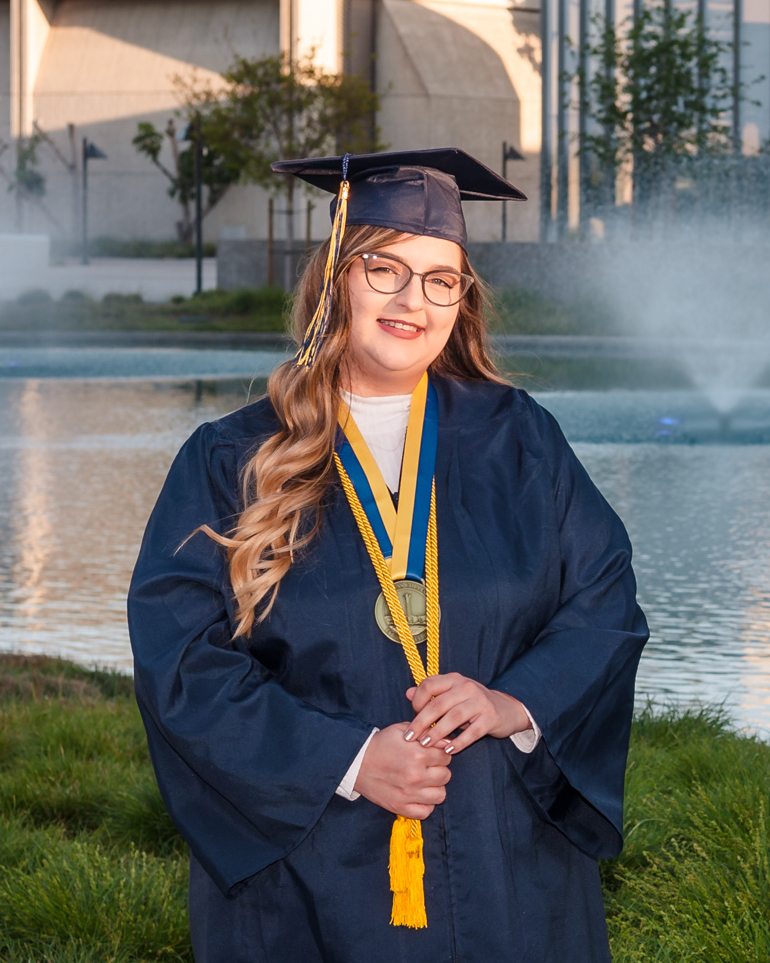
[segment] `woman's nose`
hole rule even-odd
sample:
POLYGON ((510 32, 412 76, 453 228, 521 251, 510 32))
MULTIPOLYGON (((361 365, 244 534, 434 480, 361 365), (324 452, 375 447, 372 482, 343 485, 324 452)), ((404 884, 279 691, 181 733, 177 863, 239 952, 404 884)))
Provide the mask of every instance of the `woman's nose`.
POLYGON ((416 273, 401 291, 396 294, 396 302, 401 306, 409 310, 419 310, 423 308, 425 302, 424 293, 422 287, 422 280, 416 273))

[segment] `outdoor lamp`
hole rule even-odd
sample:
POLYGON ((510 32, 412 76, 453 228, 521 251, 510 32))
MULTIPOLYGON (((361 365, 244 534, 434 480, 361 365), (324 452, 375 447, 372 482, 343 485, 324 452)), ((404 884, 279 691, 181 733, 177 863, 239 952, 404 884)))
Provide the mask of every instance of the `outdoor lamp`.
POLYGON ((94 143, 84 137, 82 143, 82 258, 83 265, 89 264, 88 245, 88 161, 92 159, 107 159, 107 155, 94 143))

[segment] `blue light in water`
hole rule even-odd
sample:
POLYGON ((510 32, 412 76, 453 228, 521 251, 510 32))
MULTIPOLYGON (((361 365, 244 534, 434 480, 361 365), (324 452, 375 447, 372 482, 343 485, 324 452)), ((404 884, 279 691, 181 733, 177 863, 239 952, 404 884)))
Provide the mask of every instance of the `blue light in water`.
POLYGON ((665 416, 658 419, 658 424, 670 426, 680 425, 680 420, 676 418, 668 416, 665 416))

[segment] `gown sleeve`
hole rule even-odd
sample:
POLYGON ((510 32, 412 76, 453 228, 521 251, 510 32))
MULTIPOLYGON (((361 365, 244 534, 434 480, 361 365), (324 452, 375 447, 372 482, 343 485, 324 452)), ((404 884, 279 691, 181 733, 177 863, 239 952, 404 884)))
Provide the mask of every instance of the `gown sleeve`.
POLYGON ((134 652, 136 693, 161 794, 175 823, 198 860, 224 893, 236 896, 240 884, 299 845, 319 819, 372 728, 351 715, 323 712, 287 693, 262 664, 233 643, 233 606, 224 551, 202 532, 181 544, 203 522, 220 532, 228 530, 238 512, 236 459, 233 445, 219 437, 219 429, 213 424, 201 426, 182 448, 172 466, 147 527, 130 588, 128 607, 130 635, 134 652))
POLYGON ((542 730, 542 739, 530 755, 513 750, 515 767, 542 814, 585 852, 597 859, 616 855, 621 851, 624 778, 633 708, 635 673, 648 633, 646 621, 636 602, 636 584, 631 565, 631 547, 622 523, 592 482, 550 414, 532 402, 535 421, 549 469, 558 522, 561 564, 559 607, 531 644, 490 686, 514 696, 525 705, 542 730))

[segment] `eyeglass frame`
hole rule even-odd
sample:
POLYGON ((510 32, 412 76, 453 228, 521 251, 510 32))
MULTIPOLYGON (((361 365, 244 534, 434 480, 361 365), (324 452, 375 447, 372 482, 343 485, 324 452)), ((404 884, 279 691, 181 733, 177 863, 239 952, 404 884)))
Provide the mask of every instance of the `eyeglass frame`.
POLYGON ((440 307, 451 307, 460 303, 468 294, 476 280, 473 276, 451 268, 430 270, 425 272, 416 272, 403 260, 397 256, 390 253, 369 252, 358 255, 364 261, 365 278, 370 288, 380 294, 396 294, 406 289, 416 275, 420 278, 423 295, 426 301, 432 305, 440 307), (374 257, 387 258, 400 264, 409 271, 409 276, 402 286, 391 292, 380 291, 370 282, 368 270, 368 259, 374 257), (448 304, 442 304, 434 301, 428 294, 425 284, 426 275, 452 273, 468 282, 467 286, 458 299, 448 304))

